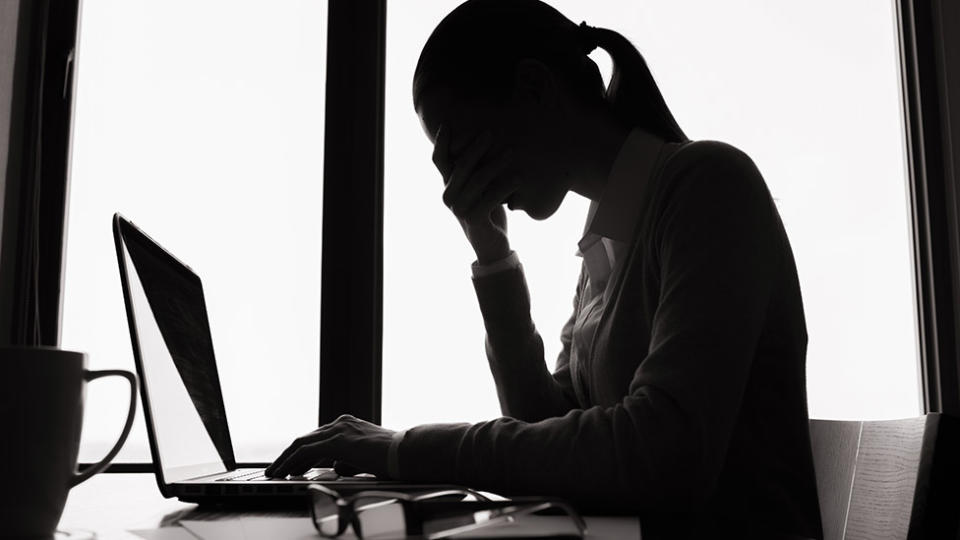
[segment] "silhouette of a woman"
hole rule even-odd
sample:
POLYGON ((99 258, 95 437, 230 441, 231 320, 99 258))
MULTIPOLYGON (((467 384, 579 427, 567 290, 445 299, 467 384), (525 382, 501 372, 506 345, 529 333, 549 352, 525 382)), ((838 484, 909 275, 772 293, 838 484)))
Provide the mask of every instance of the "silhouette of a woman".
POLYGON ((639 51, 617 31, 576 24, 539 0, 469 0, 450 13, 435 29, 423 49, 413 80, 413 101, 427 136, 435 143, 434 161, 444 178, 443 201, 458 218, 476 254, 474 283, 487 333, 487 352, 504 417, 479 424, 427 425, 396 433, 348 416, 299 439, 270 467, 270 474, 281 475, 340 460, 367 471, 404 480, 458 483, 504 493, 563 495, 589 510, 640 514, 644 539, 701 535, 776 538, 822 538, 808 427, 805 382, 806 328, 796 268, 788 238, 764 180, 748 156, 726 143, 688 140, 669 111, 639 51), (504 206, 542 220, 552 216, 569 190, 592 200, 579 250, 583 263, 571 317, 562 332, 563 349, 553 374, 546 367, 542 343, 530 317, 529 298, 519 257, 509 247, 504 206), (599 46, 613 58, 613 76, 607 89, 589 53, 599 46))

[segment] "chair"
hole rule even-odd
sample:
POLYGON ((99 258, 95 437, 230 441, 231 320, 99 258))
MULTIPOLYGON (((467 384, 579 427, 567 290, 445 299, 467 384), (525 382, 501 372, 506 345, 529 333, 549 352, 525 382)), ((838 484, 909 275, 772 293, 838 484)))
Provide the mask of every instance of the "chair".
POLYGON ((957 539, 960 525, 960 419, 936 413, 919 417, 885 421, 850 421, 810 420, 811 440, 825 540, 886 540, 907 540, 937 538, 957 539))

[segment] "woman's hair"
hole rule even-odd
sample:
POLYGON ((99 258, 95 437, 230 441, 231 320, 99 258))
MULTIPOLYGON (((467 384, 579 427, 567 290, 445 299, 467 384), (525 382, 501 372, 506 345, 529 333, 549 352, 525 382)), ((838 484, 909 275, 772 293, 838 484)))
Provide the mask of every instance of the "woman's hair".
POLYGON ((641 127, 674 143, 687 140, 666 104, 642 56, 629 40, 616 31, 588 26, 584 23, 578 26, 555 9, 539 0, 468 0, 447 15, 435 29, 424 46, 415 71, 413 83, 413 104, 418 105, 426 90, 439 87, 466 98, 506 100, 513 88, 518 64, 522 59, 535 59, 542 62, 586 103, 604 103, 627 127, 641 127), (613 61, 613 72, 609 87, 605 88, 597 66, 587 55, 598 46, 606 51, 613 61))

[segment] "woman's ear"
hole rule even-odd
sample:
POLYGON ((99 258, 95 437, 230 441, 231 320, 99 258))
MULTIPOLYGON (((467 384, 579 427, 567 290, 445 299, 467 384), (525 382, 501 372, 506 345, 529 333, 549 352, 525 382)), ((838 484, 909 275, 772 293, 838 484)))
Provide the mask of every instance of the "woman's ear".
POLYGON ((515 72, 514 89, 512 98, 514 103, 522 107, 527 106, 552 107, 558 102, 558 89, 555 78, 549 67, 539 60, 528 58, 520 60, 517 64, 515 72))

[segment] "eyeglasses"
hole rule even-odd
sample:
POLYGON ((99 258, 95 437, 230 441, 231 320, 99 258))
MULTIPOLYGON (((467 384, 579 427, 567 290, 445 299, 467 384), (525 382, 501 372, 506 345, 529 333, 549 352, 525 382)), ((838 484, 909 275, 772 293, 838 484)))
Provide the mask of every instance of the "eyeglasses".
POLYGON ((394 538, 412 535, 429 540, 439 539, 489 526, 513 522, 519 517, 552 509, 568 516, 577 532, 570 531, 569 537, 582 538, 586 533, 586 524, 573 508, 561 501, 541 499, 492 500, 477 491, 469 489, 448 489, 419 494, 385 491, 363 491, 344 496, 323 485, 315 484, 308 487, 311 497, 311 514, 314 525, 321 537, 332 538, 342 535, 350 526, 358 538, 394 538), (465 501, 471 495, 475 500, 465 501))

